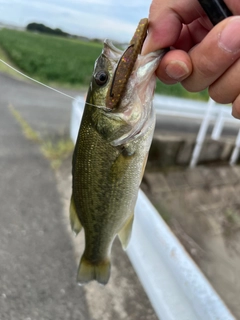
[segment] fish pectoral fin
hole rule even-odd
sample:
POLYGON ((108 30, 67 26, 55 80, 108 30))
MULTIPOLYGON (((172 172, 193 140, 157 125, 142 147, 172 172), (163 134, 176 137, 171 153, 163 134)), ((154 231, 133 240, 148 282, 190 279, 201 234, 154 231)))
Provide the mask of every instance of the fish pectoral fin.
POLYGON ((123 248, 125 251, 129 243, 131 237, 133 222, 134 218, 134 214, 132 214, 132 215, 128 220, 124 226, 120 231, 118 234, 120 240, 123 248))
POLYGON ((82 228, 82 226, 77 214, 75 204, 72 195, 70 203, 70 222, 72 231, 77 235, 81 230, 82 228))
POLYGON ((122 147, 120 152, 118 156, 117 156, 115 160, 112 164, 111 169, 111 178, 117 180, 121 180, 126 171, 126 169, 129 165, 130 167, 131 162, 135 160, 135 150, 132 148, 122 147))
POLYGON ((79 285, 83 285, 93 280, 95 280, 101 284, 106 285, 110 277, 111 264, 109 259, 104 260, 94 264, 87 260, 84 256, 81 259, 78 271, 77 280, 77 281, 79 285))

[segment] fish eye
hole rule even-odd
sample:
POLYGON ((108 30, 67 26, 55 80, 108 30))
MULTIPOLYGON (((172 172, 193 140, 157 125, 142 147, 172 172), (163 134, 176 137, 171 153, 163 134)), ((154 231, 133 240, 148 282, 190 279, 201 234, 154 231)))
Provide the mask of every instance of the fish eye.
POLYGON ((105 85, 108 80, 108 73, 106 71, 102 70, 98 72, 97 72, 95 76, 94 76, 96 83, 100 86, 101 86, 105 85))

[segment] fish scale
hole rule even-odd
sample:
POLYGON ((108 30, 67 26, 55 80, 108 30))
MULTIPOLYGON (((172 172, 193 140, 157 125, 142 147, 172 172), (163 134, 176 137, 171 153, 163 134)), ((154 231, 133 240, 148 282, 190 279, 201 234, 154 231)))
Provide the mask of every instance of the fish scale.
POLYGON ((118 235, 124 249, 126 248, 130 239, 134 214, 134 209, 154 130, 155 122, 155 115, 152 109, 152 101, 155 84, 155 71, 164 51, 153 53, 146 56, 139 56, 130 75, 124 92, 121 96, 118 106, 114 109, 109 109, 107 105, 107 96, 115 75, 114 71, 125 53, 116 48, 110 42, 105 41, 102 53, 96 62, 86 101, 85 107, 73 156, 72 169, 73 182, 72 187, 72 195, 70 209, 70 220, 73 231, 77 234, 83 227, 85 235, 85 248, 79 266, 77 280, 80 285, 95 280, 104 285, 109 281, 111 267, 110 258, 111 249, 114 239, 118 235))
MULTIPOLYGON (((118 232, 125 220, 119 225, 119 220, 115 227, 112 218, 117 213, 117 205, 121 204, 121 209, 127 212, 130 205, 132 211, 136 201, 132 199, 132 193, 139 187, 140 179, 138 178, 134 185, 129 185, 128 180, 132 175, 140 176, 137 171, 135 158, 127 159, 127 168, 123 167, 124 175, 119 174, 114 171, 113 165, 117 159, 121 156, 121 150, 113 147, 109 144, 105 142, 103 138, 97 133, 88 118, 83 116, 84 121, 81 126, 81 136, 80 134, 81 148, 77 148, 76 158, 80 160, 76 162, 78 170, 82 175, 74 175, 73 184, 74 184, 73 193, 76 207, 81 207, 81 211, 89 212, 93 213, 97 212, 97 217, 103 224, 107 223, 110 224, 111 233, 110 237, 114 237, 118 232), (94 148, 88 147, 94 143, 94 148), (109 201, 102 201, 107 198, 109 201), (91 133, 86 136, 86 132, 91 133), (125 200, 122 203, 123 196, 125 200), (104 214, 108 211, 108 215, 104 214)), ((108 238, 104 245, 105 238, 101 237, 100 227, 95 233, 94 226, 98 223, 95 214, 82 215, 80 214, 81 224, 91 232, 86 234, 86 249, 85 254, 87 258, 93 250, 101 256, 103 252, 108 252, 108 238)), ((92 106, 86 106, 85 113, 91 113, 92 106)), ((118 169, 121 171, 121 167, 118 169)))

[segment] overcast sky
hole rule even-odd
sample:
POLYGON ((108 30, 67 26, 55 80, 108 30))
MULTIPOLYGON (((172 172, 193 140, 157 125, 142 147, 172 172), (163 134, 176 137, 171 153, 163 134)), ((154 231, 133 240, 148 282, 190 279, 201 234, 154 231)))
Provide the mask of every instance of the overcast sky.
POLYGON ((37 22, 45 24, 53 28, 60 28, 64 31, 73 34, 81 35, 93 38, 97 37, 102 39, 109 38, 118 41, 125 42, 129 41, 140 19, 148 16, 149 8, 151 0, 62 0, 0 0, 0 23, 10 24, 24 27, 31 22, 37 22))

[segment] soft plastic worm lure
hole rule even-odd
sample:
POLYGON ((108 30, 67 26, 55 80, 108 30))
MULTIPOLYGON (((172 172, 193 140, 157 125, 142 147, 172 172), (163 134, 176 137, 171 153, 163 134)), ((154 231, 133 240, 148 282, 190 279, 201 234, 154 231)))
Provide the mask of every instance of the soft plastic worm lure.
POLYGON ((117 108, 127 84, 128 80, 130 76, 138 56, 141 52, 143 44, 147 34, 148 24, 148 18, 143 18, 145 19, 141 19, 133 37, 128 47, 124 52, 119 61, 114 74, 111 85, 109 88, 106 99, 106 105, 109 109, 113 109, 117 108))

